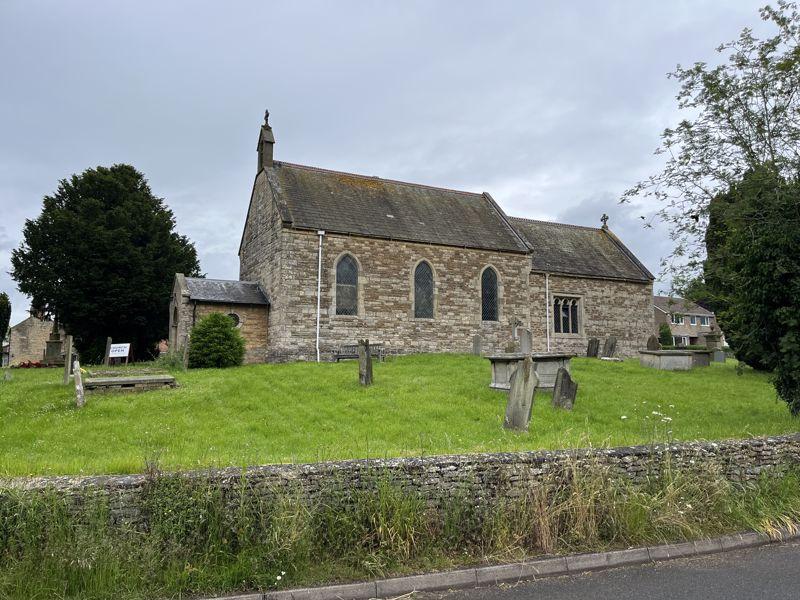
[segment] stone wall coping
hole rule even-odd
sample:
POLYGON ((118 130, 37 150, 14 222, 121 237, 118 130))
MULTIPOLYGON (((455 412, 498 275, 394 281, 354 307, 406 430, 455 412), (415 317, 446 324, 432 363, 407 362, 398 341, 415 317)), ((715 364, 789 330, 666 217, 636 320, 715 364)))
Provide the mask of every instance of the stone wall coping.
MULTIPOLYGON (((596 456, 631 457, 691 454, 701 455, 716 454, 722 448, 767 448, 800 443, 800 432, 792 434, 708 441, 704 440, 631 446, 509 452, 439 455, 417 457, 375 458, 309 463, 283 463, 244 467, 211 468, 202 470, 169 471, 162 474, 194 479, 233 480, 267 475, 277 479, 290 480, 310 475, 334 476, 339 473, 367 472, 380 470, 422 473, 431 468, 450 467, 454 468, 488 464, 514 464, 536 466, 563 460, 596 456)), ((52 488, 60 490, 78 490, 111 488, 119 490, 140 488, 151 476, 146 473, 110 475, 67 475, 0 478, 0 489, 34 490, 52 488)))

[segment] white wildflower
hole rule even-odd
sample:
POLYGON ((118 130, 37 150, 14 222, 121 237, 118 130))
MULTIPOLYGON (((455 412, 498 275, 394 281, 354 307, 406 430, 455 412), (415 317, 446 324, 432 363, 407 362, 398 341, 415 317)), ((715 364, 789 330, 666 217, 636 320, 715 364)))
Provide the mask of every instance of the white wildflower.
POLYGON ((626 420, 628 417, 625 415, 623 415, 620 417, 622 420, 626 420))

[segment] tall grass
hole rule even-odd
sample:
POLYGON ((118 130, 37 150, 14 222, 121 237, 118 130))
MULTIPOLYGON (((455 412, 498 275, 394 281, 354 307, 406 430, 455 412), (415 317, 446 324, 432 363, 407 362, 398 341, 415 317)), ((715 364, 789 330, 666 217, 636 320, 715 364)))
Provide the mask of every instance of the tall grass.
POLYGON ((615 477, 599 463, 585 464, 576 462, 562 472, 549 475, 513 496, 490 493, 480 498, 458 490, 438 498, 426 498, 379 473, 362 489, 348 489, 334 482, 310 499, 292 490, 251 490, 243 479, 238 487, 224 489, 211 481, 154 474, 143 493, 141 507, 147 526, 114 523, 104 496, 89 497, 80 504, 51 492, 39 493, 0 490, 0 598, 107 598, 136 599, 268 589, 411 572, 416 570, 491 562, 535 555, 582 551, 683 540, 749 528, 765 530, 800 517, 800 471, 741 484, 728 481, 713 469, 687 474, 662 465, 642 485, 615 477))

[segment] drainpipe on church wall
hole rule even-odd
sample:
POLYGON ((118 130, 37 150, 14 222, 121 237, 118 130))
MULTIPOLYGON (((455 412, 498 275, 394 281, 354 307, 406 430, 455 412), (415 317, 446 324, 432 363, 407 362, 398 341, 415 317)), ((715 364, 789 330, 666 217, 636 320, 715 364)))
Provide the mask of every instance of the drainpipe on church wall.
POLYGON ((550 329, 550 304, 551 306, 549 295, 549 273, 545 273, 545 292, 546 314, 546 332, 547 348, 547 352, 551 352, 550 329))
POLYGON ((320 361, 320 325, 321 303, 321 286, 322 264, 322 260, 323 238, 326 232, 322 230, 318 230, 317 235, 319 236, 318 257, 318 270, 317 293, 316 329, 316 359, 319 364, 320 361))

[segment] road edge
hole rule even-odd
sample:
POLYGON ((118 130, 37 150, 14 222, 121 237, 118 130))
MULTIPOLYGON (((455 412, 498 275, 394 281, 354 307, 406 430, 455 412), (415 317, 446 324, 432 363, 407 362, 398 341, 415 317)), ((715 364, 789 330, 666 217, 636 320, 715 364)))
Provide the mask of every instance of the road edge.
POLYGON ((544 578, 578 574, 586 572, 603 570, 755 547, 800 538, 800 525, 795 524, 775 529, 770 535, 756 532, 746 532, 693 541, 600 552, 540 558, 527 561, 374 580, 363 582, 257 593, 210 597, 203 600, 370 600, 376 598, 393 598, 415 592, 428 592, 475 588, 503 584, 512 584, 544 578))

